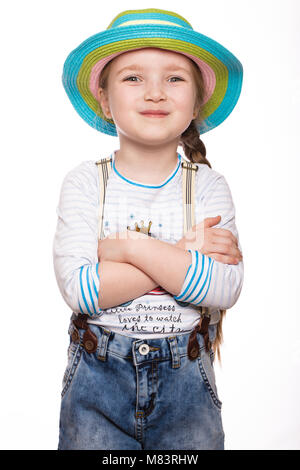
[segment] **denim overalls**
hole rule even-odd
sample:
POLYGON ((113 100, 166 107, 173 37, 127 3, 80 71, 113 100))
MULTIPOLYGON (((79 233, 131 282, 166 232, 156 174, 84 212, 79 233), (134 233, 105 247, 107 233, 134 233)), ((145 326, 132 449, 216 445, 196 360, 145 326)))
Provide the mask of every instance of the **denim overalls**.
MULTIPOLYGON (((60 418, 59 449, 120 450, 199 450, 224 450, 224 435, 221 416, 221 402, 218 397, 213 366, 213 351, 206 352, 202 335, 197 333, 200 350, 196 360, 191 361, 187 355, 187 348, 189 333, 164 338, 141 340, 118 334, 95 325, 89 325, 90 330, 97 336, 97 350, 92 353, 87 352, 83 345, 84 329, 76 328, 71 322, 69 331, 70 335, 70 344, 68 352, 68 363, 64 374, 60 418)), ((216 333, 216 325, 209 325, 209 337, 212 342, 216 333)))

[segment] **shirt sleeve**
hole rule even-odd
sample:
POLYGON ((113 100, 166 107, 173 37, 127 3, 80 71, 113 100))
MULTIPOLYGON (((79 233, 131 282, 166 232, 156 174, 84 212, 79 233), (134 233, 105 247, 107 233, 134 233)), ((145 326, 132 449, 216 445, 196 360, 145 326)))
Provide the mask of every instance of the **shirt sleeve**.
POLYGON ((59 289, 67 305, 76 313, 84 313, 90 316, 96 316, 102 311, 98 304, 98 297, 100 282, 98 271, 99 265, 97 255, 98 242, 97 221, 97 209, 98 205, 97 194, 97 188, 91 165, 87 161, 83 163, 67 174, 64 179, 62 184, 59 201, 56 211, 58 218, 53 244, 53 260, 55 274, 59 289))
MULTIPOLYGON (((208 256, 203 254, 198 250, 188 250, 192 255, 192 261, 187 270, 186 275, 180 293, 173 298, 181 301, 212 308, 223 309, 229 309, 236 303, 240 295, 243 283, 244 267, 243 260, 236 265, 221 263, 208 256)), ((235 222, 235 208, 230 189, 226 180, 223 176, 216 172, 217 176, 209 186, 201 199, 201 204, 203 208, 203 216, 200 217, 199 223, 205 218, 220 215, 221 219, 219 223, 213 226, 223 228, 231 231, 237 239, 239 249, 242 251, 235 222)))

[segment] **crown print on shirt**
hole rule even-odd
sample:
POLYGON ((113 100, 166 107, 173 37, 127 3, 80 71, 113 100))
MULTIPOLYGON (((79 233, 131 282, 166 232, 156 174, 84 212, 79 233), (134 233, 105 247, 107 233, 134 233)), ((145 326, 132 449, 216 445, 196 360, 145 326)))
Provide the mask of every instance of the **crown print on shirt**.
POLYGON ((127 226, 127 229, 133 231, 141 232, 151 237, 151 233, 150 230, 152 223, 152 221, 149 221, 148 226, 144 226, 144 222, 145 221, 141 220, 141 225, 140 227, 136 221, 135 224, 135 228, 133 229, 130 228, 130 226, 127 226))

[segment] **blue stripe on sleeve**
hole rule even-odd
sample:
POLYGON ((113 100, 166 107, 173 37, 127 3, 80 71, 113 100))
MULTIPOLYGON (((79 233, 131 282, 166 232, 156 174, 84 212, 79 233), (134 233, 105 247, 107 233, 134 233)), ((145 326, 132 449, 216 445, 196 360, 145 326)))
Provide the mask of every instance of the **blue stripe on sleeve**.
POLYGON ((209 273, 209 268, 211 264, 211 258, 202 256, 202 269, 200 275, 196 278, 194 287, 192 291, 188 297, 187 298, 190 303, 195 303, 195 301, 199 296, 203 290, 207 282, 208 277, 209 273), (202 275, 204 271, 204 267, 205 259, 208 258, 208 268, 206 268, 206 275, 204 281, 205 282, 200 283, 202 275), (196 288, 196 295, 190 299, 191 294, 193 293, 196 288))
POLYGON ((100 278, 98 272, 98 267, 99 263, 95 264, 97 265, 92 265, 91 268, 91 277, 93 284, 95 296, 95 301, 97 306, 95 310, 95 313, 100 313, 101 311, 101 307, 100 309, 98 301, 99 293, 99 288, 100 282, 99 284, 100 278))
MULTIPOLYGON (((191 303, 196 304, 195 300, 197 299, 202 292, 206 285, 208 280, 210 267, 212 263, 210 262, 212 261, 211 258, 207 257, 206 258, 208 258, 208 268, 205 269, 207 270, 206 275, 204 281, 201 286, 200 282, 202 274, 202 271, 201 274, 197 279, 193 291, 196 287, 198 289, 195 296, 191 299, 188 301, 191 303)), ((203 257, 203 262, 205 258, 203 257)))
POLYGON ((194 305, 199 305, 205 298, 209 289, 211 281, 212 272, 212 268, 214 263, 214 260, 213 260, 210 266, 210 272, 209 283, 207 288, 205 294, 201 300, 197 303, 194 305))
POLYGON ((194 269, 194 271, 191 279, 187 286, 186 285, 188 276, 190 269, 194 264, 195 252, 194 250, 187 250, 191 253, 192 257, 192 260, 190 265, 187 271, 182 287, 181 291, 178 296, 174 296, 175 299, 179 300, 185 295, 189 288, 193 280, 194 279, 198 264, 198 258, 196 258, 196 266, 194 269))
MULTIPOLYGON (((202 254, 202 264, 200 274, 195 278, 194 282, 194 286, 190 293, 185 297, 185 301, 187 301, 190 303, 191 303, 195 300, 194 299, 198 297, 199 293, 197 293, 191 300, 190 298, 193 293, 198 286, 199 288, 200 281, 204 272, 205 258, 202 254)), ((198 258, 199 256, 198 251, 196 251, 197 265, 196 263, 195 274, 197 271, 198 262, 198 258)))
POLYGON ((78 302, 79 308, 82 314, 84 314, 84 313, 80 304, 79 299, 78 302))
POLYGON ((174 296, 174 298, 179 300, 197 305, 201 303, 206 296, 211 283, 212 269, 214 262, 211 258, 203 254, 197 250, 188 250, 192 255, 192 262, 187 272, 181 291, 178 296, 174 296), (207 285, 205 293, 200 302, 195 302, 199 297, 207 285), (201 269, 200 270, 199 255, 200 253, 202 257, 201 269), (190 279, 188 275, 190 268, 193 273, 190 279))
POLYGON ((84 303, 86 307, 87 312, 91 315, 92 313, 89 308, 84 292, 82 278, 82 272, 84 267, 83 265, 80 269, 80 285, 81 293, 84 303))
POLYGON ((90 283, 91 279, 93 282, 92 276, 90 270, 90 266, 88 266, 86 270, 86 279, 87 287, 89 292, 91 303, 93 307, 94 311, 95 314, 96 312, 96 310, 92 294, 90 283))

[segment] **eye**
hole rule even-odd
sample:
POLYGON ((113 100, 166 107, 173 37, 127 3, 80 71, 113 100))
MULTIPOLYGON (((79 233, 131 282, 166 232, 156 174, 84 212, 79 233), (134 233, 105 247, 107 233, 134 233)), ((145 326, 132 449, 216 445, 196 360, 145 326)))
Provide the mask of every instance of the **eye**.
POLYGON ((177 79, 181 81, 183 80, 179 77, 171 77, 170 81, 171 80, 173 79, 177 79))
MULTIPOLYGON (((124 81, 136 81, 134 80, 130 80, 133 79, 138 79, 138 77, 134 76, 130 76, 126 78, 125 77, 124 81)), ((183 79, 179 77, 175 76, 176 77, 171 77, 170 80, 174 80, 174 78, 177 82, 177 80, 182 81, 183 81, 183 79)))
POLYGON ((131 76, 126 78, 125 77, 124 81, 132 81, 129 79, 134 78, 139 78, 135 76, 131 76))

